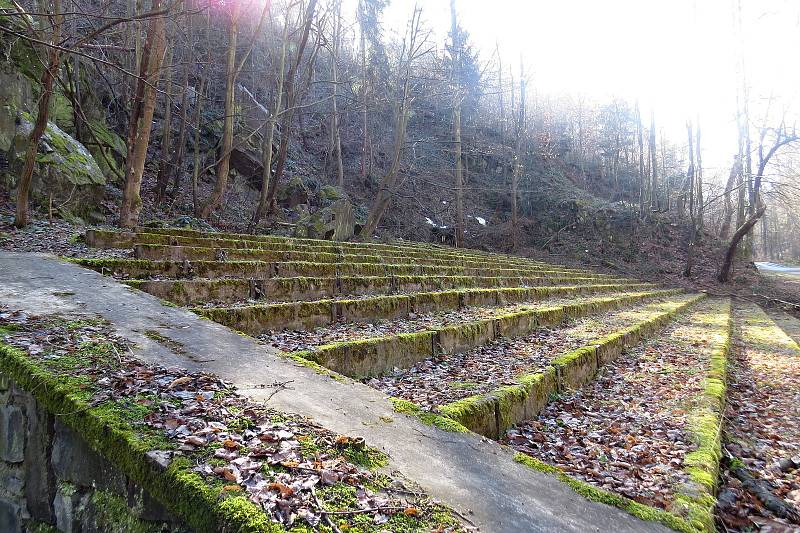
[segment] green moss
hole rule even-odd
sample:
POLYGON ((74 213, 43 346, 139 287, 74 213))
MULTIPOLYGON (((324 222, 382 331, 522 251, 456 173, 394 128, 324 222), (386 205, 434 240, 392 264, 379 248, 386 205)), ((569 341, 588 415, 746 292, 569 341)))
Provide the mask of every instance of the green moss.
POLYGON ((418 419, 426 425, 433 426, 445 431, 464 433, 469 430, 455 420, 448 417, 425 411, 412 402, 398 398, 389 398, 393 406, 395 412, 412 416, 418 419))
POLYGON ((709 314, 707 322, 711 327, 722 328, 724 332, 721 341, 712 349, 709 361, 709 371, 704 383, 704 393, 699 404, 691 414, 688 432, 697 448, 684 458, 684 471, 689 474, 693 490, 676 494, 675 509, 683 515, 700 529, 707 531, 714 531, 714 515, 715 497, 719 476, 719 467, 722 455, 721 443, 725 393, 726 373, 732 327, 731 303, 729 299, 716 314, 709 314))
POLYGON ((128 505, 127 501, 109 492, 97 490, 93 492, 91 500, 93 512, 92 519, 98 530, 108 533, 160 533, 163 529, 163 525, 141 520, 128 505))
MULTIPOLYGON (((33 521, 29 521, 27 525, 26 533, 60 533, 58 529, 54 526, 43 522, 33 521)), ((0 2, 0 6, 3 4, 0 2)))
POLYGON ((344 457, 351 463, 361 466, 370 470, 376 470, 385 467, 388 463, 389 459, 386 454, 374 448, 366 446, 361 447, 347 446, 343 453, 344 457))
POLYGON ((592 501, 613 506, 625 511, 642 520, 658 522, 678 531, 686 533, 698 533, 699 530, 690 523, 680 517, 665 511, 641 504, 625 497, 608 492, 581 481, 575 479, 569 476, 560 469, 522 453, 516 453, 514 457, 516 461, 536 471, 557 476, 559 480, 567 485, 578 494, 592 501))
POLYGON ((286 354, 286 357, 303 366, 310 368, 319 374, 326 375, 334 379, 343 383, 349 382, 348 378, 340 374, 322 366, 314 360, 315 356, 314 352, 306 351, 300 351, 286 354))
POLYGON ((93 448, 168 508, 177 514, 197 531, 276 532, 282 529, 269 520, 261 509, 243 498, 243 502, 230 502, 231 498, 221 500, 219 491, 212 488, 198 475, 190 470, 193 465, 184 458, 174 460, 166 471, 159 471, 146 457, 146 453, 152 449, 150 441, 132 428, 130 420, 120 415, 119 410, 111 408, 101 409, 88 405, 86 392, 75 390, 74 386, 60 382, 47 370, 32 361, 24 353, 0 343, 0 370, 21 386, 32 393, 43 407, 52 413, 58 414, 60 420, 78 433, 93 448))
POLYGON ((144 332, 145 336, 178 354, 186 353, 186 347, 181 343, 163 335, 155 330, 149 329, 144 332))
POLYGON ((452 381, 447 384, 448 388, 455 390, 469 390, 477 388, 479 384, 475 382, 459 381, 452 381))

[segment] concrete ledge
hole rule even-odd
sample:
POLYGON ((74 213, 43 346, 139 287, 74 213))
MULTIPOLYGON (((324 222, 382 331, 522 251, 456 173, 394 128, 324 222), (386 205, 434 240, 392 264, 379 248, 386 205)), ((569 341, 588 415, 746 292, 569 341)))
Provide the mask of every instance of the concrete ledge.
POLYGON ((420 333, 399 334, 395 336, 373 339, 366 339, 326 345, 321 346, 312 351, 298 352, 296 354, 346 376, 361 378, 376 376, 390 371, 396 367, 410 366, 419 360, 434 355, 435 332, 425 331, 420 333))
MULTIPOLYGON (((422 243, 409 243, 391 245, 367 243, 334 242, 330 241, 263 235, 237 234, 166 228, 138 228, 137 232, 123 232, 98 229, 88 229, 85 236, 87 243, 91 246, 102 248, 130 248, 137 244, 237 249, 244 248, 255 249, 288 249, 296 251, 341 254, 357 254, 379 251, 381 256, 420 258, 434 258, 445 262, 462 260, 485 261, 488 257, 496 264, 503 264, 527 266, 553 267, 545 263, 511 255, 491 253, 470 249, 457 249, 441 246, 433 246, 422 243)), ((588 272, 587 270, 571 268, 570 272, 588 272)))
MULTIPOLYGON (((683 303, 673 310, 658 313, 633 326, 619 331, 557 357, 541 372, 520 376, 518 385, 504 386, 482 395, 477 395, 436 408, 439 412, 454 419, 472 431, 494 439, 499 438, 504 431, 518 422, 534 417, 549 401, 551 396, 560 391, 579 388, 592 380, 601 366, 619 356, 625 348, 635 345, 642 339, 657 332, 678 314, 686 310, 704 298, 702 293, 683 303), (465 409, 466 405, 480 405, 492 404, 496 410, 489 415, 485 410, 478 411, 465 409)), ((579 311, 574 307, 572 312, 579 311)))
MULTIPOLYGON (((379 296, 360 299, 307 301, 261 304, 240 307, 192 308, 193 312, 254 336, 270 330, 295 329, 309 329, 337 322, 369 322, 407 317, 412 313, 425 313, 456 310, 464 307, 464 302, 487 301, 490 306, 508 289, 464 289, 458 290, 402 295, 379 296), (297 308, 293 313, 288 310, 290 306, 297 308), (471 298, 471 294, 477 294, 479 298, 471 298)), ((537 325, 544 325, 561 321, 563 314, 546 312, 540 320, 528 311, 522 311, 494 320, 494 331, 489 338, 500 336, 510 337, 525 333, 537 325)), ((575 287, 551 287, 539 290, 511 290, 517 293, 530 295, 531 299, 564 294, 574 294, 575 287)), ((272 278, 250 288, 250 298, 257 298, 266 293, 268 297, 275 290, 272 286, 284 278, 272 278)), ((316 278, 286 278, 296 283, 287 283, 286 290, 292 290, 302 282, 304 288, 298 288, 293 295, 314 288, 304 281, 316 278)), ((620 290, 622 285, 596 285, 583 288, 584 294, 620 290)), ((173 292, 177 293, 180 287, 179 299, 188 299, 186 285, 173 286, 173 292)), ((453 342, 447 330, 443 336, 442 346, 446 346, 453 342)), ((569 314, 577 316, 584 308, 578 304, 569 314)), ((233 285, 241 295, 246 287, 233 285)), ((474 345, 477 340, 468 341, 474 345)))
MULTIPOLYGON (((473 349, 497 338, 497 317, 407 335, 423 335, 432 339, 432 344, 399 343, 397 339, 400 335, 357 340, 321 346, 309 351, 299 352, 295 354, 353 378, 375 376, 397 367, 403 368, 436 354, 450 354, 473 349)), ((678 294, 681 290, 663 290, 629 294, 593 300, 580 305, 570 305, 571 315, 565 315, 564 306, 526 311, 502 317, 509 336, 521 336, 542 325, 557 324, 567 316, 576 317, 644 300, 678 294), (515 320, 522 325, 518 327, 513 324, 515 320)))

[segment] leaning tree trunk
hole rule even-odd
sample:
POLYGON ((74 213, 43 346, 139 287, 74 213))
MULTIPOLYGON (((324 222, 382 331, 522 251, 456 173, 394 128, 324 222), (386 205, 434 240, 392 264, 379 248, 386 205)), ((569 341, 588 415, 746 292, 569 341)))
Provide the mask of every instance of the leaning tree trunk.
POLYGON ((729 245, 717 278, 719 282, 724 283, 728 282, 730 277, 730 273, 738 246, 744 236, 749 233, 752 228, 756 223, 766 212, 766 206, 762 205, 759 209, 746 220, 737 230, 733 236, 729 245))
MULTIPOLYGON (((129 146, 127 164, 126 179, 120 216, 120 226, 125 227, 133 227, 137 225, 142 204, 140 193, 143 173, 151 131, 156 99, 155 85, 157 84, 166 47, 165 32, 165 18, 159 16, 151 19, 147 37, 144 46, 143 55, 131 118, 128 140, 129 146)), ((153 10, 160 9, 160 0, 153 0, 153 10)))
MULTIPOLYGON (((49 59, 47 67, 43 71, 41 80, 42 91, 38 104, 38 111, 36 121, 28 139, 25 161, 17 189, 16 213, 14 225, 19 228, 27 226, 30 221, 30 208, 29 201, 31 182, 40 140, 46 129, 48 120, 50 99, 52 94, 54 81, 60 61, 60 50, 54 47, 49 49, 49 59)), ((51 42, 55 44, 59 44, 63 19, 60 0, 53 0, 53 28, 51 42)))

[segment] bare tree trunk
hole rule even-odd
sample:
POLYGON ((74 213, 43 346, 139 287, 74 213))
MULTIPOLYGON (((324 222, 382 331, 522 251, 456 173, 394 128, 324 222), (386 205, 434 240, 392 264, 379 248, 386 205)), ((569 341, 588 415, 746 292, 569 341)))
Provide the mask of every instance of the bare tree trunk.
POLYGON ((265 1, 257 24, 250 40, 246 50, 237 64, 236 58, 240 19, 243 7, 240 2, 232 2, 229 30, 229 39, 226 66, 225 114, 223 126, 222 151, 217 162, 217 178, 214 190, 209 198, 199 211, 202 218, 207 218, 222 205, 227 187, 230 170, 230 159, 233 148, 235 104, 235 89, 236 79, 244 66, 258 40, 272 2, 265 1))
POLYGON ((742 239, 752 228, 755 224, 766 212, 766 206, 762 205, 754 214, 750 215, 748 219, 740 226, 734 234, 728 247, 721 267, 717 279, 720 283, 725 283, 729 281, 731 268, 735 257, 738 246, 742 239))
POLYGON ((192 193, 193 205, 195 216, 199 216, 200 212, 199 197, 199 176, 202 164, 200 152, 200 137, 201 129, 200 127, 203 98, 207 85, 207 78, 204 74, 201 80, 200 87, 197 96, 196 106, 194 120, 194 133, 193 146, 194 152, 192 182, 192 193))
POLYGON ((694 186, 696 170, 695 167, 694 146, 694 142, 691 122, 687 121, 687 127, 689 166, 687 172, 687 186, 689 194, 689 211, 691 228, 689 240, 687 246, 687 258, 685 268, 683 274, 687 278, 691 276, 694 263, 694 251, 696 246, 697 228, 694 192, 694 186))
POLYGON ((734 161, 724 191, 724 208, 723 219, 720 230, 719 237, 722 239, 727 239, 729 235, 731 225, 734 211, 731 199, 731 195, 738 176, 740 176, 742 170, 740 158, 737 156, 734 161))
POLYGON ((694 196, 695 192, 695 176, 696 172, 694 154, 694 139, 691 122, 687 120, 688 149, 689 151, 689 166, 687 172, 687 179, 685 189, 688 193, 689 201, 689 212, 690 218, 695 218, 695 200, 694 196))
POLYGON ((657 161, 656 139, 654 113, 651 109, 651 119, 649 137, 650 168, 651 174, 651 181, 650 210, 657 211, 659 207, 658 202, 658 185, 657 170, 658 166, 657 161))
MULTIPOLYGON (((48 121, 50 99, 53 91, 54 80, 57 75, 60 62, 60 49, 53 47, 48 50, 48 63, 42 74, 41 82, 42 90, 38 103, 37 117, 32 130, 29 136, 24 165, 17 187, 16 210, 14 225, 19 228, 27 226, 30 221, 30 189, 40 140, 46 129, 48 121)), ((64 20, 61 0, 54 0, 51 19, 52 25, 51 43, 58 44, 61 40, 61 32, 64 20)))
POLYGON ((289 70, 284 85, 286 107, 282 117, 281 130, 281 137, 274 175, 270 181, 267 199, 267 208, 271 205, 275 197, 278 183, 283 174, 288 154, 288 144, 291 133, 291 128, 294 115, 297 88, 296 76, 301 63, 303 54, 307 44, 311 26, 313 21, 317 0, 310 0, 303 19, 304 26, 300 41, 297 47, 296 57, 289 70))
MULTIPOLYGON (((143 53, 131 117, 128 139, 128 150, 126 178, 120 215, 120 223, 122 227, 133 227, 137 225, 142 203, 140 191, 156 100, 155 86, 158 82, 166 45, 165 34, 165 18, 160 16, 150 19, 147 36, 143 48, 143 53)), ((153 10, 160 9, 160 0, 153 0, 153 10)))
POLYGON ((173 81, 173 75, 171 66, 174 52, 174 46, 170 46, 168 41, 165 61, 166 69, 165 75, 164 100, 164 118, 162 123, 162 127, 160 163, 156 181, 155 201, 157 205, 163 201, 166 191, 170 174, 172 138, 172 111, 173 103, 172 99, 173 81))
POLYGON ((266 213, 268 205, 268 192, 270 188, 272 161, 272 150, 277 117, 283 112, 282 106, 285 78, 285 67, 287 51, 288 31, 288 14, 282 33, 281 52, 278 69, 278 76, 275 105, 274 109, 269 118, 262 145, 262 184, 258 204, 252 218, 248 229, 252 232, 266 213))
POLYGON ((461 45, 455 4, 455 0, 450 0, 452 42, 453 48, 451 55, 452 67, 452 83, 454 92, 453 113, 453 123, 454 137, 453 141, 455 169, 454 184, 456 199, 456 220, 455 243, 456 247, 464 247, 464 232, 465 228, 463 195, 464 191, 462 160, 461 119, 462 105, 461 82, 461 45))
POLYGON ((368 215, 367 220, 359 235, 365 240, 371 239, 388 208, 400 168, 404 149, 407 123, 411 103, 410 88, 411 68, 416 57, 417 41, 420 31, 421 8, 415 6, 410 20, 408 37, 403 46, 403 53, 399 62, 399 77, 401 81, 402 90, 396 113, 394 150, 391 165, 381 181, 375 200, 368 215))
POLYGON ((502 74, 502 61, 499 50, 499 43, 496 46, 496 54, 498 58, 498 92, 500 112, 500 130, 502 142, 505 142, 505 135, 506 131, 505 122, 505 107, 502 74))
POLYGON ((637 100, 635 108, 635 113, 637 122, 638 154, 639 193, 640 215, 644 215, 646 198, 646 184, 644 158, 643 127, 642 129, 641 115, 639 105, 637 100))
POLYGON ((340 188, 344 188, 344 174, 341 147, 341 139, 338 112, 338 67, 341 27, 341 0, 336 1, 336 10, 334 24, 334 36, 332 60, 333 93, 332 104, 332 128, 334 149, 336 154, 337 184, 340 188))
POLYGON ((173 199, 177 197, 183 175, 183 167, 188 129, 189 86, 190 74, 190 69, 194 67, 195 63, 194 22, 194 15, 190 14, 187 21, 188 26, 187 33, 188 48, 187 55, 184 59, 185 63, 180 106, 181 110, 180 125, 173 158, 170 168, 170 174, 167 178, 168 182, 172 178, 173 183, 170 195, 173 199))
POLYGON ((360 175, 362 184, 366 182, 367 170, 368 144, 368 105, 369 83, 366 58, 366 42, 364 22, 363 18, 365 11, 363 0, 359 0, 359 17, 360 43, 362 86, 361 96, 362 98, 362 150, 360 168, 360 175))
POLYGON ((696 181, 696 200, 697 204, 696 213, 696 226, 698 230, 702 230, 704 223, 704 209, 703 186, 703 172, 701 146, 701 127, 698 119, 696 133, 696 181))
POLYGON ((523 67, 521 59, 520 66, 520 96, 519 115, 517 121, 516 136, 514 168, 512 174, 512 250, 517 251, 519 244, 518 194, 519 184, 522 171, 522 140, 525 129, 526 111, 526 81, 523 67))
POLYGON ((230 158, 233 145, 233 133, 235 105, 236 59, 237 44, 239 28, 238 24, 241 11, 241 3, 233 2, 229 27, 229 39, 226 66, 226 84, 222 140, 221 151, 217 165, 215 187, 210 197, 200 210, 200 216, 206 219, 217 209, 221 206, 227 186, 230 169, 230 158))

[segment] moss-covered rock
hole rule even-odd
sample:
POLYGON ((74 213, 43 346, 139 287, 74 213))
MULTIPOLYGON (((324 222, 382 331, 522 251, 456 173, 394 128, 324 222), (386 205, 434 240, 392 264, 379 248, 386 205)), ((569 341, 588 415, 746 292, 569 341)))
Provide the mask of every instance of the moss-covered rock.
MULTIPOLYGON (((64 216, 102 219, 96 208, 102 198, 106 181, 101 170, 91 153, 79 142, 52 122, 48 122, 46 129, 40 141, 31 190, 31 195, 34 202, 43 206, 48 206, 52 197, 54 207, 64 216)), ((15 120, 16 127, 12 144, 9 153, 10 186, 17 186, 14 177, 19 175, 23 167, 29 136, 33 128, 35 117, 25 111, 19 111, 15 120)))

